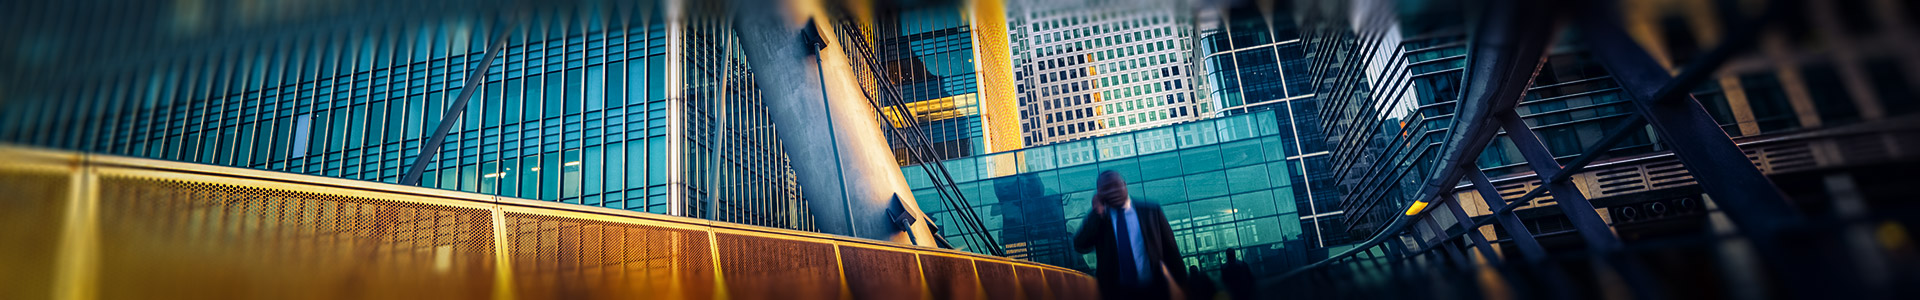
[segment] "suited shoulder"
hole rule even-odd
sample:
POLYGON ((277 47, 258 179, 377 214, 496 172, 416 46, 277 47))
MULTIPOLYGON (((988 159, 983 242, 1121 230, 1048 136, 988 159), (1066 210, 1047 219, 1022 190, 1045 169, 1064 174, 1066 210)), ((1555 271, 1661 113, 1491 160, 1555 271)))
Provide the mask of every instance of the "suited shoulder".
POLYGON ((1162 206, 1157 203, 1152 201, 1142 201, 1145 199, 1135 199, 1132 204, 1136 209, 1143 210, 1147 210, 1160 211, 1162 206))

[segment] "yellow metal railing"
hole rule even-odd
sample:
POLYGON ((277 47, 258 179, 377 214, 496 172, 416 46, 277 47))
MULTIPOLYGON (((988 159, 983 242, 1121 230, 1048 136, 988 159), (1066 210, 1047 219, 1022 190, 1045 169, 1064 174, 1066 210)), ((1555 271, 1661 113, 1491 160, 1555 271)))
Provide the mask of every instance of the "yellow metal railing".
POLYGON ((0 146, 0 299, 235 298, 290 299, 424 298, 823 299, 1075 299, 1097 297, 1094 279, 1074 270, 1024 261, 821 234, 583 206, 268 171, 0 146))

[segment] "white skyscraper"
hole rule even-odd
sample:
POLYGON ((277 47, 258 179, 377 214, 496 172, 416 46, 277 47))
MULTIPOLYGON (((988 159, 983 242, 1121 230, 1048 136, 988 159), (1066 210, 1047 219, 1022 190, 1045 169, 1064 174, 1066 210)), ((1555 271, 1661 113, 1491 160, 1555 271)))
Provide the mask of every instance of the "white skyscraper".
POLYGON ((1132 0, 1056 1, 1024 0, 1009 6, 1008 20, 1022 107, 1024 136, 1030 145, 1039 145, 1152 127, 1202 118, 1212 107, 1202 101, 1195 101, 1192 77, 1191 42, 1193 33, 1192 8, 1183 1, 1132 0))

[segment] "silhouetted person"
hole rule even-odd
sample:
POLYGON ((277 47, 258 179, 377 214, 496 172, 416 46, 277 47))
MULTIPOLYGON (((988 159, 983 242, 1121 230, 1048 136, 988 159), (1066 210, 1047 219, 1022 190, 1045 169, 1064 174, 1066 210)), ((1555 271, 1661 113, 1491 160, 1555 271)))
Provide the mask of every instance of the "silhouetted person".
POLYGON ((1006 176, 993 180, 995 196, 1005 206, 992 212, 1001 217, 1004 225, 1000 236, 996 236, 1003 245, 1026 245, 1025 253, 1029 260, 1071 268, 1086 268, 1086 263, 1079 254, 1072 251, 1068 239, 1073 232, 1067 225, 1066 215, 1060 195, 1046 195, 1044 185, 1037 173, 1020 173, 1012 176, 1006 176))
POLYGON ((1181 256, 1169 224, 1159 205, 1131 201, 1126 189, 1124 179, 1116 172, 1106 171, 1099 174, 1091 211, 1074 237, 1073 246, 1079 253, 1096 252, 1096 276, 1104 299, 1166 299, 1179 292, 1178 285, 1187 274, 1179 260, 1181 256))
POLYGON ((1222 271, 1222 282, 1233 299, 1258 299, 1256 284, 1256 280, 1253 276, 1249 266, 1245 262, 1241 261, 1237 257, 1237 251, 1227 251, 1227 261, 1222 271))
POLYGON ((1212 278, 1201 270, 1199 266, 1190 266, 1187 274, 1188 278, 1184 285, 1187 298, 1191 300, 1207 300, 1214 299, 1218 289, 1215 284, 1212 278))

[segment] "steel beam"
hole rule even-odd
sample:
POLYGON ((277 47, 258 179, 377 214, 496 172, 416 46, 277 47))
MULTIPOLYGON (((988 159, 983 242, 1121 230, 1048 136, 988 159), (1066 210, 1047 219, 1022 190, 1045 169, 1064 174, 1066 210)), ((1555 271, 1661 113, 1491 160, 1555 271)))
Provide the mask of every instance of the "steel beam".
POLYGON ((753 78, 760 89, 784 151, 790 158, 798 182, 820 232, 935 247, 927 216, 921 212, 883 135, 879 116, 858 86, 845 47, 831 42, 837 28, 830 25, 822 3, 761 0, 735 0, 728 3, 734 29, 742 40, 738 47, 757 74, 753 78), (896 226, 889 211, 895 204, 918 220, 906 228, 896 226))
POLYGON ((1461 270, 1470 270, 1472 266, 1469 259, 1464 255, 1460 251, 1452 241, 1452 238, 1442 226, 1439 226, 1433 215, 1428 215, 1421 221, 1422 225, 1435 232, 1435 240, 1429 247, 1438 247, 1445 251, 1448 258, 1461 270))
MULTIPOLYGON (((1588 47, 1597 61, 1613 76, 1638 111, 1647 118, 1660 137, 1672 142, 1666 143, 1704 190, 1716 200, 1742 231, 1757 235, 1767 235, 1781 228, 1802 222, 1800 218, 1771 180, 1760 172, 1691 95, 1678 92, 1692 87, 1676 85, 1673 76, 1648 54, 1622 29, 1615 3, 1611 1, 1588 1, 1587 12, 1577 16, 1588 47)), ((1724 60, 1735 48, 1708 58, 1724 60)), ((1707 76, 1706 72, 1688 72, 1702 77, 1707 76)))
POLYGON ((1490 243, 1478 229, 1478 227, 1464 211, 1460 206, 1461 202, 1451 194, 1444 195, 1448 200, 1449 211, 1454 215, 1459 225, 1466 231, 1465 233, 1480 252, 1482 257, 1491 265, 1497 264, 1500 260, 1490 243))
MULTIPOLYGON (((1639 115, 1631 115, 1622 123, 1610 129, 1601 141, 1588 147, 1577 157, 1565 165, 1561 167, 1561 171, 1557 172, 1551 176, 1543 177, 1543 184, 1563 182, 1575 174, 1582 171, 1591 163, 1627 136, 1635 132, 1634 128, 1644 125, 1645 119, 1639 115)), ((1518 203, 1515 207, 1531 203, 1533 199, 1543 194, 1549 189, 1534 189, 1512 201, 1518 203)))
MULTIPOLYGON (((1592 205, 1578 188, 1569 182, 1558 181, 1556 182, 1543 182, 1540 188, 1549 189, 1557 203, 1557 206, 1572 223, 1591 251, 1598 255, 1607 255, 1620 247, 1620 242, 1605 222, 1599 216, 1592 205)), ((1509 110, 1495 115, 1511 141, 1521 153, 1538 178, 1544 179, 1553 178, 1561 172, 1561 168, 1554 156, 1541 140, 1515 112, 1509 110)))
MULTIPOLYGON (((1524 224, 1512 210, 1496 188, 1482 171, 1476 168, 1467 172, 1467 176, 1490 209, 1494 218, 1498 221, 1520 251, 1525 261, 1532 263, 1543 262, 1546 258, 1545 250, 1526 228, 1524 224)), ((1521 203, 1515 203, 1511 206, 1519 206, 1521 203)))
MULTIPOLYGON (((498 32, 480 60, 474 61, 467 77, 461 82, 463 86, 444 113, 431 137, 421 145, 419 152, 398 183, 402 185, 415 186, 419 185, 424 170, 438 155, 449 132, 453 127, 457 126, 469 103, 471 98, 484 84, 486 71, 506 45, 508 30, 503 26, 495 26, 494 30, 498 32)), ((398 126, 396 123, 389 126, 398 126)))

